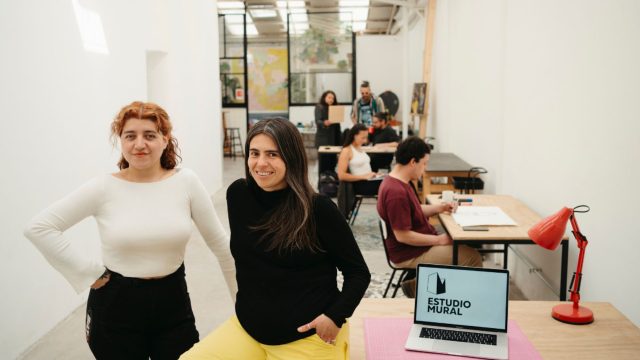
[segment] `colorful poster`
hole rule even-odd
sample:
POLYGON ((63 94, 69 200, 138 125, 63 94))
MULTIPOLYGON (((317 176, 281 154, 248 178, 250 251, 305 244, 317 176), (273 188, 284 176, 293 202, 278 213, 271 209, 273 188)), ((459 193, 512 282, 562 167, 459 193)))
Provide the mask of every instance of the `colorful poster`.
POLYGON ((262 47, 250 46, 248 50, 248 68, 249 72, 248 85, 249 113, 272 112, 288 112, 287 71, 287 48, 262 47))

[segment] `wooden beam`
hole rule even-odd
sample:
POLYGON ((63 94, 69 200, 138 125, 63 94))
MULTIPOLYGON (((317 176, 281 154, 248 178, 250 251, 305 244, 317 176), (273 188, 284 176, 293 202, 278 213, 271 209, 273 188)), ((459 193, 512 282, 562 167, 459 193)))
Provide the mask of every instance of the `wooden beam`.
POLYGON ((387 28, 385 33, 388 34, 390 33, 391 27, 396 14, 397 7, 398 6, 394 5, 391 12, 388 22, 387 28))
POLYGON ((436 0, 428 0, 427 8, 425 10, 427 13, 427 22, 425 28, 425 41, 423 71, 423 82, 427 83, 424 115, 420 116, 419 135, 422 139, 427 136, 426 132, 428 116, 429 116, 429 100, 431 85, 431 71, 432 57, 433 39, 436 8, 436 0))

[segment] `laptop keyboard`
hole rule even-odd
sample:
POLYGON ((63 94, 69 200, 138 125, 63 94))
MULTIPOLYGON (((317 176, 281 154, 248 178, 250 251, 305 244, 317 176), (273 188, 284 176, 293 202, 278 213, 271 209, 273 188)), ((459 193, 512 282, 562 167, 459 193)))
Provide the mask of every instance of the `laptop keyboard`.
POLYGON ((497 345, 497 336, 492 334, 488 334, 462 331, 423 327, 420 333, 420 338, 427 338, 443 340, 462 342, 490 345, 497 345))

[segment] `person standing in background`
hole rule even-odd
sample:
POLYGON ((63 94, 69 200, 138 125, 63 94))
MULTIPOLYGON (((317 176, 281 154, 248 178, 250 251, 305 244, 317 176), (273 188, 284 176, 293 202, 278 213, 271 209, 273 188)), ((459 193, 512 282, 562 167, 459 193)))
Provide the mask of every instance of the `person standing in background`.
POLYGON ((232 298, 236 295, 235 265, 229 249, 229 240, 216 213, 209 194, 194 172, 185 168, 175 168, 180 160, 177 141, 172 134, 172 125, 166 112, 154 103, 134 102, 122 108, 111 124, 111 135, 115 142, 119 140, 122 154, 118 164, 119 172, 98 176, 43 211, 26 226, 25 235, 38 249, 52 266, 61 273, 79 294, 90 286, 86 312, 86 339, 95 359, 176 359, 199 340, 185 278, 184 257, 187 243, 191 236, 194 222, 208 246, 217 257, 232 298), (98 224, 103 258, 99 261, 84 256, 65 236, 64 231, 92 215, 98 224))
POLYGON ((368 127, 372 127, 372 119, 373 115, 379 112, 385 112, 385 107, 382 99, 374 95, 371 91, 370 85, 368 81, 363 81, 360 87, 360 91, 361 97, 355 100, 352 107, 351 116, 353 124, 361 123, 368 127))
MULTIPOLYGON (((316 148, 323 146, 333 146, 340 145, 341 127, 339 123, 333 124, 329 122, 329 107, 338 103, 337 98, 334 92, 330 90, 323 93, 314 111, 316 127, 316 148)), ((319 154, 318 160, 319 162, 319 175, 328 170, 334 170, 337 162, 337 157, 332 154, 328 155, 319 154)))

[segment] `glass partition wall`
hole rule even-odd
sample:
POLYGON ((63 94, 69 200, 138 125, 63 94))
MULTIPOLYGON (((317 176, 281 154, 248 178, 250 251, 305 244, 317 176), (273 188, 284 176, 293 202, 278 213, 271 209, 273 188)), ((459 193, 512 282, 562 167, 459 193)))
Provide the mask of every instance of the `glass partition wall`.
POLYGON ((247 103, 246 96, 247 83, 246 70, 247 61, 246 52, 246 14, 227 14, 219 15, 220 57, 219 59, 220 65, 221 94, 223 107, 246 107, 247 103))
POLYGON ((291 106, 302 105, 312 105, 317 103, 322 93, 327 90, 334 90, 340 103, 349 104, 353 101, 355 94, 355 36, 350 26, 350 22, 344 21, 342 14, 336 13, 312 13, 304 14, 294 13, 288 15, 289 78, 289 102, 291 106))
POLYGON ((348 19, 349 13, 341 12, 311 12, 303 7, 293 7, 293 3, 278 2, 278 6, 266 5, 248 5, 238 2, 236 8, 219 10, 220 75, 222 108, 246 108, 246 131, 254 123, 265 117, 280 116, 289 118, 290 106, 315 106, 324 90, 335 91, 340 104, 351 104, 355 96, 355 37, 351 27, 352 21, 348 19))

